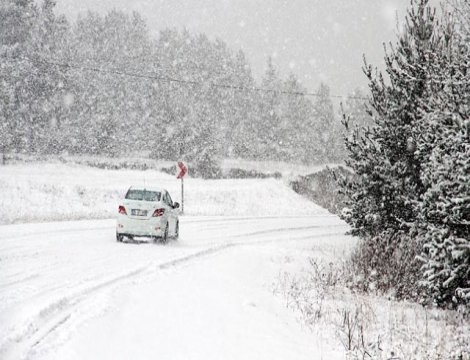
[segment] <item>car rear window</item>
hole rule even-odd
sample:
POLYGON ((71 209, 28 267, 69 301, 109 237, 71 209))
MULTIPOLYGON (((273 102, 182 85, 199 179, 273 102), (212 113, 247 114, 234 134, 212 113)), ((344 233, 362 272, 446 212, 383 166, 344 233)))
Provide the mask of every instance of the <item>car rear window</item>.
POLYGON ((161 192, 155 191, 143 190, 130 189, 127 193, 125 197, 125 198, 130 200, 147 201, 151 201, 153 202, 160 201, 161 196, 161 192))

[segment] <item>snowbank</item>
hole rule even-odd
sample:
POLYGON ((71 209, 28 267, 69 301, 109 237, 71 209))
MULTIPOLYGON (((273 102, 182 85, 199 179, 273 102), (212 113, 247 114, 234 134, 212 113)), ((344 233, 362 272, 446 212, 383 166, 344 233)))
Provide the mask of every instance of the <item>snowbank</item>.
MULTIPOLYGON (((143 171, 131 170, 106 170, 86 167, 81 165, 50 163, 8 165, 0 168, 0 223, 5 224, 21 222, 62 220, 99 219, 114 217, 120 199, 131 185, 142 184, 157 185, 167 188, 173 196, 173 200, 180 202, 180 183, 172 176, 152 170, 143 171)), ((228 180, 207 180, 186 178, 185 183, 185 214, 193 215, 264 216, 326 214, 326 210, 299 196, 280 180, 270 179, 228 180)))

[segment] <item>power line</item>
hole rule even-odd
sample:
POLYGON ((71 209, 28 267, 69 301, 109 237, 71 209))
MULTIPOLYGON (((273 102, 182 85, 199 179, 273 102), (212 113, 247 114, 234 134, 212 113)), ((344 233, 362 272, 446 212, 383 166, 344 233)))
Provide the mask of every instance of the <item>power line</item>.
MULTIPOLYGON (((295 92, 262 88, 254 86, 243 86, 215 83, 205 83, 197 81, 179 79, 167 76, 159 76, 151 74, 143 74, 122 70, 104 69, 100 67, 95 67, 59 62, 51 60, 35 60, 23 56, 21 58, 34 64, 40 64, 50 66, 55 66, 70 69, 82 70, 100 73, 138 78, 188 85, 195 85, 199 86, 208 85, 215 88, 229 89, 241 92, 246 91, 251 91, 299 96, 303 96, 320 97, 321 95, 317 93, 305 92, 295 92)), ((343 99, 369 100, 369 98, 357 96, 350 96, 334 95, 330 94, 329 97, 343 99)))

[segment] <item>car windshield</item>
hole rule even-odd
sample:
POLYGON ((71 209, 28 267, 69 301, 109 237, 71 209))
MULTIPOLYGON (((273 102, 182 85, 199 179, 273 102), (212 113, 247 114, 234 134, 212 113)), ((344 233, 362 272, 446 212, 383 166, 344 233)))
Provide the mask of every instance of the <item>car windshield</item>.
POLYGON ((125 198, 131 200, 148 201, 157 202, 155 201, 160 201, 161 193, 162 192, 154 191, 143 190, 129 189, 125 197, 125 198))

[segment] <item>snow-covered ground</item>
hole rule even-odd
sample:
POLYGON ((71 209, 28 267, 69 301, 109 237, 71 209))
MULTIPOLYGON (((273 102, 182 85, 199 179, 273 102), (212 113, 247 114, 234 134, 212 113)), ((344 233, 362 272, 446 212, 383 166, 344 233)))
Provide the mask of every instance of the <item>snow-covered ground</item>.
MULTIPOLYGON (((145 184, 153 184, 167 188, 175 201, 180 201, 180 183, 173 176, 152 170, 145 171, 129 170, 106 170, 71 164, 49 163, 7 165, 0 167, 0 224, 34 221, 92 219, 105 219, 115 216, 120 200, 130 185, 145 184)), ((273 215, 304 215, 327 212, 294 192, 280 180, 270 179, 230 180, 208 180, 185 178, 185 214, 190 215, 264 216, 273 215)))
POLYGON ((462 353, 470 341, 470 327, 454 312, 428 311, 415 304, 397 303, 390 299, 358 296, 347 291, 339 284, 330 286, 342 271, 341 265, 357 242, 345 233, 348 228, 343 222, 323 209, 297 195, 280 180, 208 180, 186 179, 186 215, 181 218, 181 238, 166 245, 147 243, 116 243, 113 218, 120 197, 130 184, 154 183, 167 187, 179 202, 179 183, 173 177, 154 171, 115 171, 60 164, 17 164, 0 168, 0 214, 3 224, 0 228, 0 359, 320 359, 357 358, 365 349, 384 358, 439 359, 441 354, 462 353), (352 338, 353 351, 347 351, 347 338, 352 338), (321 271, 310 263, 311 259, 325 268, 321 271), (68 219, 76 221, 50 222, 68 219))
MULTIPOLYGON (((181 239, 166 246, 149 243, 117 243, 114 239, 114 221, 108 220, 0 226, 0 248, 2 268, 0 287, 0 358, 5 359, 151 359, 284 359, 288 358, 307 359, 320 355, 318 345, 284 305, 284 300, 272 294, 281 269, 302 267, 312 246, 319 246, 325 250, 334 248, 341 254, 353 243, 344 233, 346 226, 334 216, 319 214, 299 217, 198 217, 186 216, 181 219, 181 239)), ((342 358, 342 352, 326 343, 322 350, 324 358, 342 358)))

